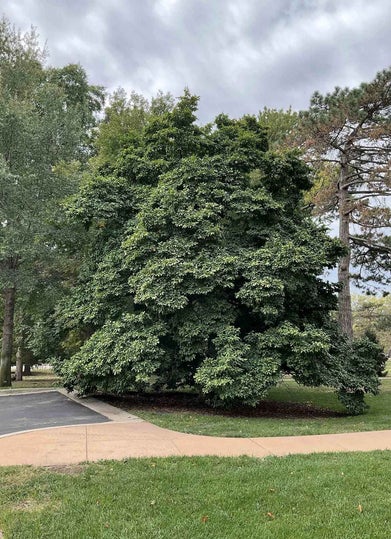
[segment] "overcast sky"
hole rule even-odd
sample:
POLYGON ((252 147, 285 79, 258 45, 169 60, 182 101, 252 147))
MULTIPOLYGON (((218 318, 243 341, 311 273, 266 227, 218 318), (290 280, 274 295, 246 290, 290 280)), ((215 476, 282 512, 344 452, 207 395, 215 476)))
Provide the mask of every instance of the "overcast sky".
POLYGON ((307 107, 312 91, 328 92, 336 86, 353 86, 372 79, 376 72, 391 65, 391 0, 2 0, 0 7, 6 17, 18 27, 26 30, 31 24, 36 26, 43 41, 47 41, 52 65, 60 66, 69 63, 80 63, 86 70, 92 83, 101 84, 112 90, 119 86, 151 96, 159 89, 180 95, 185 85, 201 97, 199 116, 202 122, 211 121, 220 111, 235 116, 257 112, 264 107, 303 109, 307 107))

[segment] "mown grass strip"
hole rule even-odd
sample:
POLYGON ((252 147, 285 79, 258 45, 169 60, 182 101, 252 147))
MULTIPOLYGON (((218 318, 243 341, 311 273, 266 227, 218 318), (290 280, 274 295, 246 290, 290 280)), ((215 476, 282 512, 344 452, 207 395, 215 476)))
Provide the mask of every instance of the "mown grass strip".
POLYGON ((334 538, 354 539, 358 537, 387 538, 391 536, 391 452, 366 453, 299 455, 282 458, 253 459, 249 458, 183 458, 130 460, 126 462, 107 462, 79 467, 72 474, 72 467, 55 471, 22 467, 0 469, 0 527, 6 539, 33 539, 40 538, 77 539, 98 538, 171 539, 180 538, 247 539, 251 537, 274 538, 334 538))

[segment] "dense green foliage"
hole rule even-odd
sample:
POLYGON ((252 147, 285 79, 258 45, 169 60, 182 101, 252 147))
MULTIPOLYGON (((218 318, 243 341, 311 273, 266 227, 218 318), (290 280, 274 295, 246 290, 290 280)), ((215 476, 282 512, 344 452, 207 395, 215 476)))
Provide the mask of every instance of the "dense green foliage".
POLYGON ((0 385, 10 385, 10 367, 14 340, 21 356, 27 355, 29 333, 38 316, 44 317, 58 299, 57 285, 66 262, 58 248, 67 231, 59 230, 58 224, 61 219, 60 200, 76 190, 79 167, 87 161, 91 151, 91 137, 95 121, 95 113, 102 107, 103 89, 89 84, 82 66, 72 64, 61 68, 50 68, 45 65, 45 51, 40 48, 35 30, 22 35, 4 17, 0 22, 0 290, 4 295, 4 317, 0 373, 0 385), (14 332, 14 312, 16 324, 14 332))
POLYGON ((303 192, 310 187, 306 166, 292 152, 275 154, 268 151, 265 130, 253 116, 234 121, 221 114, 212 125, 201 128, 194 123, 198 99, 186 92, 172 110, 160 110, 128 135, 126 144, 102 164, 97 160, 68 209, 70 217, 88 229, 90 245, 74 293, 58 309, 63 327, 83 345, 59 366, 66 386, 84 393, 97 390, 121 392, 136 388, 196 386, 213 404, 244 403, 254 405, 280 380, 283 372, 290 372, 300 384, 333 386, 350 411, 362 412, 364 392, 377 392, 378 383, 374 363, 357 344, 350 345, 331 324, 328 313, 335 307, 334 286, 319 278, 325 268, 333 267, 341 253, 340 245, 314 223, 302 205, 303 192))
POLYGON ((286 110, 280 109, 272 109, 265 107, 259 112, 258 119, 261 126, 265 128, 267 135, 269 147, 270 149, 277 150, 291 146, 291 139, 298 126, 299 120, 299 114, 290 108, 286 110))

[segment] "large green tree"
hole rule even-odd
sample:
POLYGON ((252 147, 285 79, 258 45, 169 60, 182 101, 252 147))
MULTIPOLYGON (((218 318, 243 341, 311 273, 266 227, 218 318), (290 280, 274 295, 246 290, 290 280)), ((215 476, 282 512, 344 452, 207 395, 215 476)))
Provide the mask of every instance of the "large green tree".
POLYGON ((391 68, 377 74, 373 81, 361 84, 358 88, 336 88, 334 92, 324 95, 315 92, 312 98, 310 108, 301 114, 294 140, 302 145, 305 150, 305 157, 317 173, 317 180, 311 192, 316 214, 338 219, 339 225, 339 239, 345 247, 345 253, 338 263, 338 279, 341 284, 339 296, 339 319, 342 330, 350 339, 353 335, 350 281, 353 276, 357 285, 365 288, 391 282, 391 238, 389 234, 391 223, 390 199, 391 195, 391 68))
POLYGON ((85 73, 80 66, 72 65, 59 69, 45 68, 45 53, 40 49, 35 31, 21 34, 4 17, 0 22, 0 249, 0 289, 4 297, 2 344, 0 367, 0 386, 11 385, 10 368, 14 335, 14 315, 17 292, 21 295, 31 293, 37 273, 41 270, 47 257, 53 258, 56 246, 52 239, 53 223, 59 210, 59 200, 75 190, 74 176, 62 173, 67 162, 79 159, 84 162, 88 155, 88 141, 94 122, 94 112, 99 109, 103 98, 102 89, 88 85, 85 73))
POLYGON ((333 327, 329 314, 336 304, 334 285, 325 282, 319 277, 324 269, 333 267, 342 252, 339 243, 313 222, 303 203, 303 192, 311 186, 306 166, 291 152, 274 154, 268 151, 264 127, 253 117, 232 120, 221 114, 212 125, 202 128, 196 125, 197 98, 186 92, 171 111, 151 116, 143 129, 133 133, 110 167, 88 175, 69 208, 70 217, 85 226, 91 239, 78 282, 71 295, 58 309, 58 316, 67 330, 84 336, 80 350, 58 365, 66 386, 84 393, 99 389, 120 392, 136 388, 193 386, 215 404, 242 403, 255 404, 289 371, 298 382, 316 386, 323 384, 337 388, 340 397, 352 412, 362 411, 364 392, 377 392, 378 380, 368 341, 351 344, 333 327))

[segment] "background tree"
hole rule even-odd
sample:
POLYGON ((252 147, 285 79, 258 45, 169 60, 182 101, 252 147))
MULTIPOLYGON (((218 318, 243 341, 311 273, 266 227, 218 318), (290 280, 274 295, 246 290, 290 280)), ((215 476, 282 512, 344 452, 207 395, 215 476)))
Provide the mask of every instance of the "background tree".
POLYGON ((0 386, 11 385, 10 370, 14 332, 14 315, 17 290, 20 295, 32 293, 37 267, 55 252, 55 243, 49 241, 60 200, 76 189, 75 177, 59 175, 57 165, 77 159, 85 160, 87 136, 94 124, 94 112, 99 108, 103 95, 101 89, 87 86, 85 75, 80 66, 68 66, 60 70, 44 68, 45 53, 40 48, 34 30, 23 35, 13 28, 4 17, 0 23, 0 221, 0 285, 4 298, 2 345, 0 368, 0 386))
POLYGON ((333 328, 329 313, 335 306, 335 286, 318 278, 325 267, 331 268, 341 254, 339 243, 328 236, 325 229, 315 224, 303 204, 303 192, 311 186, 306 167, 292 152, 268 153, 264 127, 253 116, 234 121, 221 114, 212 126, 198 127, 195 122, 198 99, 187 91, 171 111, 150 116, 142 131, 133 134, 127 147, 122 148, 109 168, 92 169, 68 207, 71 218, 85 226, 89 235, 89 244, 77 284, 58 309, 58 317, 69 332, 84 334, 79 350, 57 365, 66 386, 84 393, 99 390, 121 393, 132 389, 194 387, 214 404, 246 403, 255 405, 288 371, 301 384, 334 386, 351 412, 362 412, 364 392, 377 392, 378 382, 369 340, 351 344, 333 328))
POLYGON ((133 139, 146 125, 151 114, 161 114, 173 109, 174 102, 172 96, 168 93, 158 92, 156 96, 152 98, 150 103, 146 98, 139 94, 132 92, 128 97, 124 89, 120 88, 109 97, 109 103, 104 112, 104 117, 97 132, 97 134, 94 146, 97 153, 94 165, 103 167, 106 164, 114 164, 121 150, 133 144, 133 139))
POLYGON ((373 283, 390 283, 391 243, 389 233, 391 222, 390 198, 391 192, 391 68, 378 73, 372 82, 362 84, 356 89, 336 88, 334 92, 323 96, 315 92, 308 111, 301 113, 299 135, 296 140, 303 144, 307 160, 319 173, 311 195, 318 214, 331 216, 339 220, 339 239, 345 247, 345 254, 338 263, 338 279, 342 286, 339 295, 339 319, 341 328, 348 337, 352 337, 352 317, 350 287, 350 269, 352 265, 355 271, 352 275, 358 286, 366 287, 373 283))
MULTIPOLYGON (((140 95, 133 93, 128 97, 121 89, 111 96, 98 130, 94 131, 93 156, 89 161, 88 168, 82 175, 81 185, 78 197, 78 209, 75 208, 75 214, 71 220, 62 222, 63 210, 56 220, 57 226, 55 259, 47 263, 44 280, 37 282, 26 308, 32 322, 27 335, 30 349, 37 359, 67 358, 75 353, 92 332, 89 311, 103 310, 100 316, 104 317, 106 293, 113 300, 112 287, 115 282, 117 300, 121 304, 121 296, 126 297, 126 292, 122 287, 121 265, 122 253, 116 243, 119 232, 124 223, 119 220, 116 213, 120 207, 123 220, 125 215, 131 216, 134 212, 134 204, 115 171, 126 163, 130 146, 135 150, 140 143, 140 135, 151 115, 158 116, 173 108, 172 96, 160 92, 149 101, 140 95), (73 298, 77 300, 78 307, 73 314, 62 308, 71 289, 73 298), (83 323, 78 317, 79 309, 83 309, 85 317, 83 323), (78 284, 74 280, 79 270, 81 261, 86 261, 82 264, 78 284), (64 324, 57 324, 59 318, 64 324), (65 318, 68 312, 69 320, 65 318)), ((65 176, 78 175, 73 165, 62 165, 55 168, 65 176)), ((133 193, 141 201, 144 196, 144 189, 134 186, 133 193)))
POLYGON ((285 149, 289 147, 293 132, 297 127, 299 116, 299 114, 290 108, 286 110, 280 109, 272 109, 266 107, 261 111, 259 112, 258 119, 261 126, 265 129, 268 141, 269 149, 274 150, 285 149))
POLYGON ((381 344, 386 351, 389 357, 391 357, 391 295, 381 297, 365 295, 356 295, 352 298, 354 330, 358 336, 362 336, 369 331, 375 334, 381 344))

